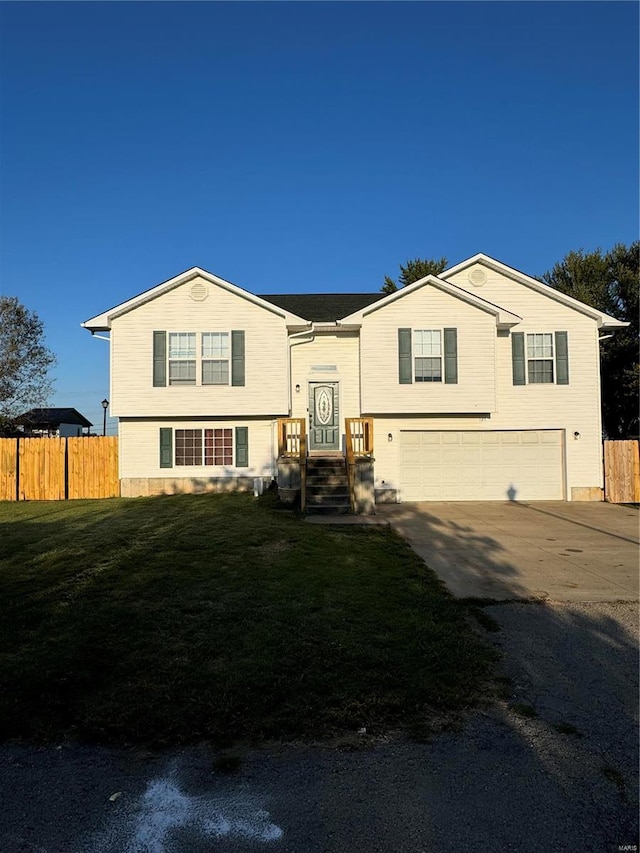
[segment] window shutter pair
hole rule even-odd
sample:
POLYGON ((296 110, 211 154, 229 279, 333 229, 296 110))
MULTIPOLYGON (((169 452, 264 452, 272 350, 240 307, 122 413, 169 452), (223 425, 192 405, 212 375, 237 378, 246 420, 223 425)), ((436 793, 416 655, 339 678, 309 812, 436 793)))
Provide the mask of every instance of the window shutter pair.
MULTIPOLYGON (((526 377, 525 332, 516 332, 511 334, 512 344, 512 363, 513 385, 526 385, 526 377)), ((569 385, 568 344, 568 332, 558 330, 555 334, 555 368, 556 384, 563 385, 569 385)))
MULTIPOLYGON (((245 332, 241 330, 233 330, 231 334, 231 386, 245 386, 245 332)), ((166 367, 166 352, 167 348, 166 331, 154 331, 153 336, 153 387, 163 387, 167 386, 166 367)))
MULTIPOLYGON (((398 328, 398 352, 399 384, 412 384, 412 333, 410 328, 398 328)), ((457 333, 457 328, 445 328, 443 345, 444 367, 444 383, 449 384, 458 384, 457 333)))
MULTIPOLYGON (((173 428, 159 428, 159 468, 173 468, 173 428)), ((235 427, 235 463, 236 467, 248 467, 248 427, 235 427)))

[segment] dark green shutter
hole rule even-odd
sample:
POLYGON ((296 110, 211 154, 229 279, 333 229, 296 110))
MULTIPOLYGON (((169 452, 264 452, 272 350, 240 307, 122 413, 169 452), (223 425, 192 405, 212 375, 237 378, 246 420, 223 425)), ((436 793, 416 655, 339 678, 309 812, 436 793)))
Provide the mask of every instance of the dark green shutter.
POLYGON ((444 382, 450 384, 457 384, 458 380, 457 347, 457 328, 444 328, 444 382))
POLYGON ((160 428, 159 432, 160 462, 160 468, 169 468, 173 467, 173 428, 160 428))
POLYGON ((248 467, 248 427, 235 427, 235 451, 236 467, 248 467))
POLYGON ((245 331, 231 331, 232 343, 231 349, 232 353, 232 378, 231 382, 232 386, 245 386, 245 331))
POLYGON ((556 384, 569 385, 568 343, 568 335, 566 331, 557 331, 555 334, 555 340, 556 384))
POLYGON ((411 362, 412 356, 411 328, 398 328, 398 350, 399 384, 412 384, 412 366, 411 362))
POLYGON ((513 385, 526 385, 526 380, 525 349, 524 333, 511 333, 512 348, 513 385))
POLYGON ((162 387, 166 386, 166 331, 153 331, 153 387, 162 387))

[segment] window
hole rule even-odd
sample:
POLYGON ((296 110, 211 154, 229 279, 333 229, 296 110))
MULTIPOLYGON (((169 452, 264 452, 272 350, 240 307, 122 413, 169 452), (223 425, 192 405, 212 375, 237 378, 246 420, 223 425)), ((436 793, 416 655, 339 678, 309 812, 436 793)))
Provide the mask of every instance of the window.
POLYGON ((202 430, 198 429, 175 430, 175 462, 176 466, 193 466, 202 464, 202 430))
POLYGON ((237 426, 233 428, 225 427, 220 428, 175 429, 168 427, 159 427, 159 468, 167 468, 178 466, 226 466, 240 468, 249 468, 249 426, 237 426))
POLYGON ((203 385, 229 385, 229 359, 230 355, 229 340, 229 333, 224 333, 202 333, 201 349, 202 363, 202 369, 201 380, 203 385))
POLYGON ((196 333, 169 333, 169 385, 196 385, 196 333))
POLYGON ((205 461, 205 465, 232 465, 233 457, 233 446, 232 429, 227 428, 223 429, 204 429, 205 461))
POLYGON ((203 465, 222 465, 233 466, 233 430, 229 428, 218 428, 214 429, 175 429, 175 466, 196 466, 203 465))
POLYGON ((526 335, 527 347, 527 360, 528 382, 532 384, 554 383, 554 356, 553 333, 536 333, 526 335))
POLYGON ((521 386, 532 384, 568 385, 570 381, 569 376, 569 342, 567 330, 544 333, 511 332, 513 384, 521 386))
POLYGON ((416 330, 413 335, 414 375, 414 382, 442 382, 442 343, 440 330, 416 330))
POLYGON ((171 385, 207 386, 211 385, 240 387, 245 385, 245 330, 217 332, 168 332, 156 329, 153 333, 153 387, 164 387, 171 385))

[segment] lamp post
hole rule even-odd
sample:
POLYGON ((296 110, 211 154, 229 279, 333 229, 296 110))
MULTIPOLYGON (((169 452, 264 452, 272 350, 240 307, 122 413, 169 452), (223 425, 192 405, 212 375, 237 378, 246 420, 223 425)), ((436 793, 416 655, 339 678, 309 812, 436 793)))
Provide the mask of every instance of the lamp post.
POLYGON ((109 401, 106 398, 102 400, 101 404, 103 408, 103 436, 106 436, 106 425, 107 409, 109 405, 109 401))

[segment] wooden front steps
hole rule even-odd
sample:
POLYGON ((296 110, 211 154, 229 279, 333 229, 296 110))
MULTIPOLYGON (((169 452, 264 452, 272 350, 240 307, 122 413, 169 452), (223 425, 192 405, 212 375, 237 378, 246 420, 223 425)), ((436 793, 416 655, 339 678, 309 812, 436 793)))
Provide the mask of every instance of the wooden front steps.
POLYGON ((312 513, 341 514, 350 512, 349 489, 345 456, 337 454, 323 456, 309 456, 306 460, 306 513, 312 513))

